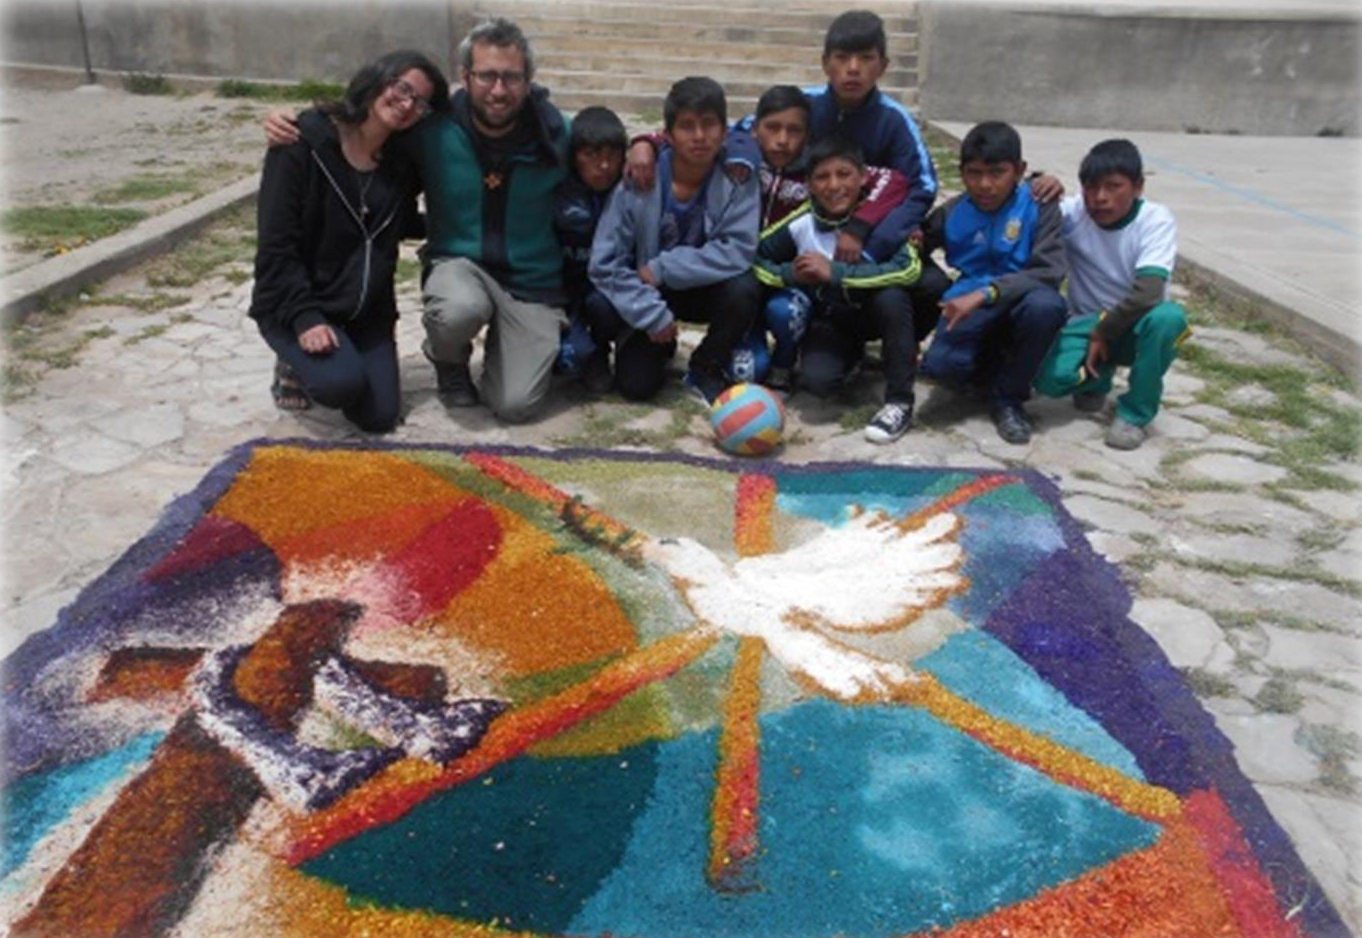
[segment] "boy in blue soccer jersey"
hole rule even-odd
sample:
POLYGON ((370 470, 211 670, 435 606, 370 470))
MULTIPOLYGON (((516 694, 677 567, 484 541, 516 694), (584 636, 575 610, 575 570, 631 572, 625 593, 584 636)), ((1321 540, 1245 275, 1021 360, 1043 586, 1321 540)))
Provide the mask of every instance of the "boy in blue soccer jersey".
POLYGON ((1129 390, 1118 398, 1114 418, 1106 434, 1106 445, 1123 450, 1139 448, 1160 405, 1164 377, 1189 329, 1183 307, 1167 300, 1167 287, 1176 259, 1176 222, 1165 206, 1143 200, 1143 161, 1133 142, 1115 138, 1097 144, 1083 159, 1079 173, 1083 193, 1066 198, 1062 204, 1064 243, 1068 254, 1070 318, 1047 356, 1036 380, 1036 389, 1049 397, 1073 394, 1076 408, 1093 414, 1103 409, 1117 365, 1129 365, 1129 390))
POLYGON ((1060 208, 1055 202, 1037 202, 1026 179, 1020 139, 1014 127, 994 120, 973 127, 961 142, 960 169, 966 191, 933 210, 923 227, 923 254, 944 246, 947 264, 960 272, 960 277, 940 294, 941 322, 920 366, 922 373, 955 386, 976 385, 989 395, 991 414, 999 435, 1010 444, 1028 443, 1033 427, 1023 407, 1041 363, 1066 316, 1066 303, 1057 290, 1066 273, 1060 208))

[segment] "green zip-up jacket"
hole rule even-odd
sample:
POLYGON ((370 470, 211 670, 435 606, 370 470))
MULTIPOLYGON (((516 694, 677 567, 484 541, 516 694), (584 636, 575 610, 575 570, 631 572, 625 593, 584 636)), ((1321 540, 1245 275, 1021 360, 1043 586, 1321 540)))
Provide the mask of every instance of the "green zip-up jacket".
POLYGON ((540 86, 532 86, 522 119, 532 123, 531 139, 500 162, 475 130, 466 89, 454 94, 448 111, 433 114, 411 130, 407 144, 425 191, 427 226, 426 258, 461 257, 474 261, 518 299, 561 306, 566 302, 562 276, 562 253, 553 226, 555 192, 569 171, 568 123, 540 86))

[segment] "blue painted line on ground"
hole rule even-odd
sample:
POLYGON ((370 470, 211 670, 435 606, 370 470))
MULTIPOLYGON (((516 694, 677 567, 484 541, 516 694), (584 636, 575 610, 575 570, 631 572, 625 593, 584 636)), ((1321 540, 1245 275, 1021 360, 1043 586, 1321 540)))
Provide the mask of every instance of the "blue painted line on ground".
POLYGON ((1239 196, 1255 203, 1292 216, 1309 224, 1345 235, 1362 243, 1362 234, 1330 220, 1308 214, 1262 196, 1250 190, 1229 184, 1201 172, 1187 168, 1163 159, 1146 155, 1144 159, 1146 163, 1177 172, 1222 190, 1239 196))

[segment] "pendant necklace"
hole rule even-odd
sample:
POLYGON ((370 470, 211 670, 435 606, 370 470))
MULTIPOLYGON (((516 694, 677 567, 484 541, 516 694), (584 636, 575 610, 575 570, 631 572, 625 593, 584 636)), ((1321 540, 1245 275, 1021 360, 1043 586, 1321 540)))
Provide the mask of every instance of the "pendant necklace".
POLYGON ((362 223, 366 218, 369 212, 369 207, 367 204, 367 194, 372 183, 374 175, 374 170, 362 171, 355 169, 355 173, 359 184, 359 212, 362 223))

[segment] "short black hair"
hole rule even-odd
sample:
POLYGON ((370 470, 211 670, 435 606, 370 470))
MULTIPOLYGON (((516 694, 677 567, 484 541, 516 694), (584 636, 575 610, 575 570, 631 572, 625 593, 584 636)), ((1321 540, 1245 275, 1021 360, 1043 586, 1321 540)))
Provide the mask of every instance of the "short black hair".
POLYGON ((1019 133, 1010 124, 999 121, 987 121, 975 125, 962 140, 960 151, 960 166, 979 160, 987 164, 1010 163, 1019 165, 1022 161, 1021 139, 1019 133))
POLYGON ((860 169, 865 169, 865 160, 862 148, 856 142, 835 134, 821 139, 810 146, 806 156, 808 171, 811 175, 820 163, 833 159, 845 159, 860 169))
POLYGON ((1138 149, 1130 140, 1122 138, 1115 138, 1101 141, 1093 147, 1084 158, 1079 168, 1079 179, 1082 184, 1089 185, 1111 174, 1121 174, 1137 185, 1143 182, 1143 172, 1142 159, 1138 149))
POLYGON ((699 114, 711 113, 717 115, 722 123, 727 124, 725 95, 721 85, 713 79, 705 76, 690 76, 673 83, 664 102, 664 128, 670 132, 680 111, 689 109, 699 114))
POLYGON ((379 95, 412 69, 420 70, 431 83, 433 89, 429 103, 433 110, 443 109, 448 104, 448 84, 443 74, 428 56, 416 50, 397 50, 361 67, 352 77, 343 95, 339 100, 318 102, 318 109, 338 121, 349 124, 361 124, 368 116, 370 108, 379 95))
POLYGON ((607 147, 623 150, 627 149, 628 139, 624 124, 615 112, 604 106, 589 106, 578 112, 572 119, 569 142, 571 153, 575 155, 580 149, 607 147))
POLYGON ((867 10, 851 10, 838 15, 829 26, 825 35, 824 58, 837 51, 853 53, 875 49, 882 58, 887 54, 886 37, 883 20, 874 12, 867 10))
POLYGON ((798 87, 791 85, 775 85, 763 92, 757 103, 755 117, 758 121, 770 114, 794 108, 798 108, 804 111, 807 118, 811 113, 811 103, 805 93, 798 87))

